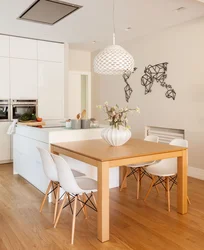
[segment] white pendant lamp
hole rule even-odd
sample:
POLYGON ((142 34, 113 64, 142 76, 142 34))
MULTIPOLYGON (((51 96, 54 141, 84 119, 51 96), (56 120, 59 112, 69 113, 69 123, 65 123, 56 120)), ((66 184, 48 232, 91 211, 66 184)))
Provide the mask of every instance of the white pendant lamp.
POLYGON ((107 47, 103 50, 95 57, 94 62, 94 71, 99 74, 112 75, 122 75, 125 71, 129 71, 132 72, 134 68, 134 60, 132 56, 124 49, 120 46, 115 44, 115 33, 114 12, 114 0, 113 1, 113 45, 107 47))

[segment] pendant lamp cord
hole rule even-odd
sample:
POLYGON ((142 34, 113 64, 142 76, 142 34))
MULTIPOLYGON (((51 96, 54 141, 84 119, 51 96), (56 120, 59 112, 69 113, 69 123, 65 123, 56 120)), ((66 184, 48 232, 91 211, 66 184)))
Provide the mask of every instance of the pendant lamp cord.
POLYGON ((113 45, 115 45, 115 0, 113 0, 113 16, 112 14, 113 18, 113 45))

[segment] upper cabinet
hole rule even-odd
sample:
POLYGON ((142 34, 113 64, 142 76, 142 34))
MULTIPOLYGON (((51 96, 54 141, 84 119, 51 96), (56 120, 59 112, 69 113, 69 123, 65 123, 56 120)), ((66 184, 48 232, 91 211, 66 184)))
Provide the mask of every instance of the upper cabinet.
POLYGON ((0 35, 0 56, 3 57, 9 57, 9 38, 8 36, 0 35))
POLYGON ((38 114, 45 119, 60 119, 64 118, 64 64, 62 63, 42 61, 38 63, 38 114))
POLYGON ((9 58, 4 57, 0 57, 0 99, 9 99, 10 97, 10 93, 9 76, 9 58))
POLYGON ((16 37, 10 37, 10 57, 14 58, 18 58, 31 59, 37 60, 37 41, 35 40, 22 38, 16 37))
POLYGON ((11 98, 14 99, 38 99, 38 91, 37 84, 38 78, 37 65, 37 61, 35 60, 31 60, 21 59, 11 58, 10 61, 10 73, 11 93, 11 98))
POLYGON ((57 62, 64 62, 64 44, 41 41, 38 41, 38 60, 44 61, 57 62))

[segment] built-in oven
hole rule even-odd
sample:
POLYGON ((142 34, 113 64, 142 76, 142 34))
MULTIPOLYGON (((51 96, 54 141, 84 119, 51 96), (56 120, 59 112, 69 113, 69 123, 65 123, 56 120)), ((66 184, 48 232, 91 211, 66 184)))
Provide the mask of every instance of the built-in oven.
POLYGON ((11 112, 10 108, 10 104, 9 100, 0 100, 0 122, 6 121, 10 121, 10 110, 11 112))
POLYGON ((11 120, 16 119, 22 118, 21 117, 26 114, 28 117, 30 113, 31 116, 33 114, 37 116, 38 111, 37 108, 37 100, 12 100, 11 105, 11 120))

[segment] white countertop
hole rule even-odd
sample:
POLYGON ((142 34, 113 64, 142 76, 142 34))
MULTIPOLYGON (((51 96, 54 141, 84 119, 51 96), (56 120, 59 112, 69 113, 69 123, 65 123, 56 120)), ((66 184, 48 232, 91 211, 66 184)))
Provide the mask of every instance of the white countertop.
POLYGON ((101 129, 105 127, 103 126, 102 125, 97 128, 81 129, 77 129, 67 128, 63 126, 61 127, 51 127, 51 124, 50 127, 41 127, 43 128, 29 126, 23 125, 21 125, 17 124, 17 127, 24 127, 26 129, 36 130, 39 131, 39 130, 43 132, 47 132, 51 133, 49 132, 64 131, 74 131, 89 130, 101 129))
POLYGON ((41 128, 22 125, 17 125, 15 133, 16 134, 36 140, 47 143, 63 142, 70 141, 84 140, 93 139, 98 139, 104 127, 84 129, 69 129, 65 127, 61 127, 41 128))

